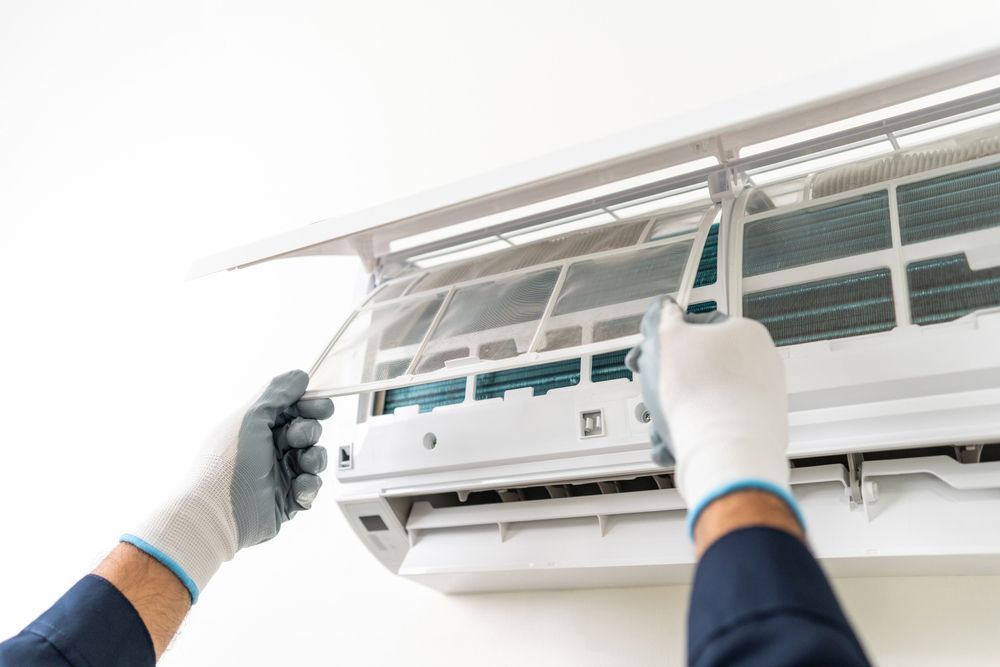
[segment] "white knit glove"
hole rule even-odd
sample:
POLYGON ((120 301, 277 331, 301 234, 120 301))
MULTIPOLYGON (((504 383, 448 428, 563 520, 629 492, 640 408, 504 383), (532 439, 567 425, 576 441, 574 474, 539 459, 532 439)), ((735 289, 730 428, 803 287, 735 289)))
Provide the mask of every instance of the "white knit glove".
POLYGON ((319 475, 327 466, 327 455, 324 448, 315 445, 323 432, 319 421, 333 415, 333 403, 328 399, 300 400, 310 379, 304 371, 291 371, 273 379, 259 398, 245 412, 241 411, 222 423, 209 439, 205 457, 181 492, 166 503, 137 530, 122 536, 121 541, 133 544, 169 568, 188 588, 193 602, 223 562, 230 560, 238 550, 270 539, 278 533, 281 524, 301 510, 309 509, 321 486, 319 475))
POLYGON ((754 488, 770 492, 785 500, 802 523, 801 516, 789 488, 787 399, 783 363, 766 328, 756 321, 713 313, 705 315, 687 315, 672 298, 664 297, 652 303, 642 322, 643 342, 630 352, 627 363, 639 376, 645 403, 652 417, 653 460, 664 466, 676 461, 675 484, 688 506, 688 526, 691 533, 701 512, 713 501, 736 490, 754 488))

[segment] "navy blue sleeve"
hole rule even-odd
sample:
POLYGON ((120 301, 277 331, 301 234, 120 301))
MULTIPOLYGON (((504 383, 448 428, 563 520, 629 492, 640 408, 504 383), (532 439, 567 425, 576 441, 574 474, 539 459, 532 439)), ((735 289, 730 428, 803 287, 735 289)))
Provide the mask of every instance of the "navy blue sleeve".
POLYGON ((89 575, 80 581, 48 610, 16 636, 0 644, 0 667, 139 667, 155 665, 155 655, 151 638, 142 620, 130 602, 108 581, 95 575, 89 575))
POLYGON ((688 659, 691 666, 786 667, 802 665, 848 667, 869 665, 861 645, 844 615, 824 574, 808 549, 800 540, 785 532, 769 528, 754 527, 735 531, 724 536, 712 545, 703 556, 696 571, 688 620, 688 659))

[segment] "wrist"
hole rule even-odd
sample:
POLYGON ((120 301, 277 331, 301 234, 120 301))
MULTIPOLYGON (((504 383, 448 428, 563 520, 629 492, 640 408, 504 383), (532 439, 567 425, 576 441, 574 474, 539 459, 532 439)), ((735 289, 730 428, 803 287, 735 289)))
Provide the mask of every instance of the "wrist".
POLYGON ((785 502, 794 515, 798 516, 798 510, 789 485, 789 466, 784 454, 784 448, 766 448, 755 442, 732 442, 721 439, 714 442, 700 442, 698 446, 679 453, 676 475, 677 488, 688 504, 688 530, 693 539, 695 526, 704 510, 717 499, 740 490, 753 489, 768 492, 785 502))
POLYGON ((109 582, 130 602, 149 633, 157 659, 162 655, 191 605, 189 593, 175 575, 158 561, 142 551, 127 544, 119 544, 95 569, 93 573, 109 582))
POLYGON ((201 592, 224 561, 232 559, 238 549, 235 525, 231 509, 219 500, 228 500, 228 488, 223 492, 226 497, 219 498, 218 488, 209 483, 199 482, 163 505, 137 529, 122 536, 121 541, 133 545, 155 559, 174 574, 189 591, 192 603, 196 602, 201 592))
POLYGON ((796 507, 770 491, 753 488, 745 488, 717 497, 705 506, 692 528, 696 551, 699 558, 716 541, 727 534, 744 528, 757 527, 766 527, 784 531, 804 541, 805 536, 803 523, 796 507))

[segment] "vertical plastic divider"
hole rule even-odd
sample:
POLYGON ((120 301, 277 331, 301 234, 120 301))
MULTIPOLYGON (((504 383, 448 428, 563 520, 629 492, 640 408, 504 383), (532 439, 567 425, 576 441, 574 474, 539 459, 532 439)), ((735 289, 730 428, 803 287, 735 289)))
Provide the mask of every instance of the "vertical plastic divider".
POLYGON ((410 365, 402 376, 407 377, 411 377, 415 374, 415 370, 420 359, 428 343, 436 329, 443 315, 449 306, 456 289, 455 286, 451 286, 441 304, 438 311, 430 324, 426 333, 416 351, 410 365))
POLYGON ((475 401, 475 390, 477 374, 473 373, 466 377, 466 394, 463 403, 471 403, 475 401))
POLYGON ((565 260, 560 267, 560 273, 554 285, 533 337, 528 347, 527 354, 535 353, 538 344, 543 334, 545 325, 554 307, 567 275, 569 266, 572 260, 565 260))
POLYGON ((722 201, 719 208, 719 229, 717 245, 717 278, 715 286, 717 309, 725 314, 731 312, 731 297, 729 288, 730 282, 730 267, 731 245, 730 240, 733 234, 732 226, 733 212, 739 200, 737 197, 722 201))
POLYGON ((909 290, 901 240, 901 230, 898 206, 896 183, 890 183, 888 190, 888 200, 892 246, 895 261, 890 268, 894 299, 894 308, 896 320, 896 327, 912 325, 912 319, 909 290))
POLYGON ((686 311, 689 304, 691 293, 696 277, 700 260, 709 232, 714 220, 717 208, 714 204, 706 210, 698 224, 698 228, 692 241, 692 246, 678 287, 677 302, 681 309, 686 311))
POLYGON ((580 378, 579 385, 588 385, 592 384, 593 366, 593 353, 588 353, 581 356, 580 365, 580 378))
POLYGON ((743 190, 733 203, 731 216, 728 227, 728 242, 726 246, 726 268, 729 278, 727 292, 730 309, 727 313, 732 316, 743 316, 743 231, 745 223, 745 210, 748 197, 756 188, 752 186, 743 190))

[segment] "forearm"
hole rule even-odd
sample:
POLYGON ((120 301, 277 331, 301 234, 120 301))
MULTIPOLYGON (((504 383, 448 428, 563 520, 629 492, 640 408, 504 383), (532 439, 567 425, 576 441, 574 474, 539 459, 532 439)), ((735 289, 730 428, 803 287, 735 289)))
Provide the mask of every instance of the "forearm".
POLYGON ((689 661, 697 666, 731 665, 810 664, 820 655, 831 665, 868 665, 867 659, 815 558, 806 547, 803 529, 789 505, 777 495, 748 489, 725 495, 709 504, 701 514, 693 532, 700 561, 693 588, 689 620, 689 661))
POLYGON ((171 571, 154 559, 130 544, 121 543, 100 563, 93 573, 105 579, 116 587, 132 604, 148 630, 153 642, 156 658, 160 658, 179 628, 191 605, 191 598, 187 589, 171 571))

